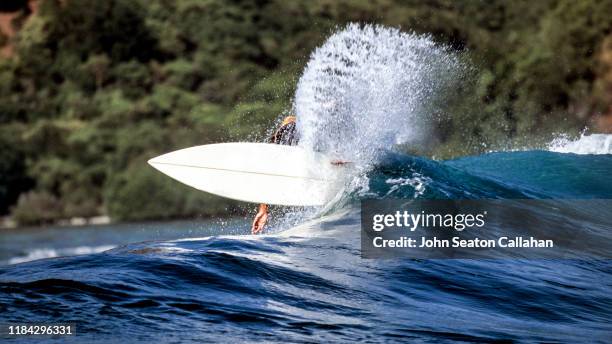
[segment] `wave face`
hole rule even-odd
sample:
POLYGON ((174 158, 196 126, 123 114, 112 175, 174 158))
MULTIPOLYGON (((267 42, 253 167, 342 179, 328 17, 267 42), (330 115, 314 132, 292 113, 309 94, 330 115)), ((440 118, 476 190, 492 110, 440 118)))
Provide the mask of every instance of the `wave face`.
MULTIPOLYGON (((96 254, 39 260, 0 268, 0 322, 54 321, 77 322, 80 342, 139 342, 171 338, 175 341, 345 342, 350 341, 392 342, 400 340, 478 342, 491 342, 500 340, 570 342, 606 342, 610 335, 612 264, 609 260, 369 260, 360 258, 358 201, 363 198, 612 198, 609 173, 612 168, 612 155, 579 155, 540 151, 496 153, 441 162, 396 154, 388 155, 364 177, 363 183, 325 215, 296 226, 275 228, 278 234, 254 237, 213 235, 205 238, 132 244, 96 254)), ((586 228, 603 210, 592 209, 593 216, 580 219, 586 228)), ((218 227, 218 235, 228 230, 218 227)))

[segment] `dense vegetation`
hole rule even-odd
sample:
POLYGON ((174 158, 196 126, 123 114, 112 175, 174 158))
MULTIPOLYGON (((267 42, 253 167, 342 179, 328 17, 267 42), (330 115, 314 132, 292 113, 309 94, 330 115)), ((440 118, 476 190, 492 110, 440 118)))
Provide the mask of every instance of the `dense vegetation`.
POLYGON ((0 11, 19 11, 12 24, 19 33, 9 38, 0 34, 0 45, 13 44, 11 56, 0 59, 0 214, 11 211, 20 224, 40 223, 66 217, 108 214, 117 221, 219 214, 231 210, 235 203, 190 190, 154 171, 145 163, 148 158, 179 147, 260 136, 282 112, 289 109, 295 83, 311 51, 337 27, 349 22, 373 22, 425 33, 467 55, 478 70, 468 91, 472 96, 456 104, 456 115, 439 124, 438 133, 442 144, 436 149, 439 156, 475 152, 488 145, 537 136, 544 132, 589 126, 599 130, 610 130, 593 121, 610 109, 612 80, 612 0, 500 1, 377 1, 185 0, 65 0, 41 0, 35 13, 31 15, 26 1, 4 1, 0 11))

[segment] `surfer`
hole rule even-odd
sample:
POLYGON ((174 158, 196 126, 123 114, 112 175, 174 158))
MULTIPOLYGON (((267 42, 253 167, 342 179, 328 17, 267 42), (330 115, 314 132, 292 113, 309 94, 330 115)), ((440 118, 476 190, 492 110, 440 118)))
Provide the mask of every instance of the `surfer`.
MULTIPOLYGON (((297 145, 299 138, 296 129, 296 116, 286 116, 281 123, 281 124, 267 140, 268 143, 291 145, 297 145)), ((252 234, 257 234, 263 231, 263 229, 267 222, 268 218, 268 204, 260 204, 251 228, 252 234)))

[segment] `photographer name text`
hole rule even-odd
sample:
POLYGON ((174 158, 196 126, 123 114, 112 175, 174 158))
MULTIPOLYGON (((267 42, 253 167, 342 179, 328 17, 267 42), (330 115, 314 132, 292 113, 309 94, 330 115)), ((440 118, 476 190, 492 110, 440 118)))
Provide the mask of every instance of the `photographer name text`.
POLYGON ((372 243, 374 247, 379 248, 470 248, 493 248, 497 247, 508 248, 543 248, 554 247, 554 241, 549 239, 545 240, 537 239, 533 237, 516 237, 510 238, 503 236, 496 240, 492 239, 482 239, 478 238, 470 239, 463 239, 459 237, 453 237, 449 239, 440 239, 436 237, 428 238, 422 236, 420 241, 416 239, 407 237, 401 237, 397 239, 385 239, 381 237, 375 237, 372 243))
MULTIPOLYGON (((429 233, 428 235, 418 238, 403 236, 390 239, 381 236, 377 236, 372 239, 372 246, 378 248, 497 248, 547 248, 554 247, 554 242, 550 239, 545 240, 532 237, 512 236, 514 237, 502 236, 495 239, 469 238, 464 238, 457 236, 450 237, 446 235, 442 239, 429 233)), ((462 232, 467 229, 484 229, 486 222, 487 211, 471 214, 434 214, 422 212, 414 213, 396 211, 394 214, 377 214, 372 217, 372 231, 377 232, 402 229, 411 232, 420 229, 453 230, 457 232, 462 232)))

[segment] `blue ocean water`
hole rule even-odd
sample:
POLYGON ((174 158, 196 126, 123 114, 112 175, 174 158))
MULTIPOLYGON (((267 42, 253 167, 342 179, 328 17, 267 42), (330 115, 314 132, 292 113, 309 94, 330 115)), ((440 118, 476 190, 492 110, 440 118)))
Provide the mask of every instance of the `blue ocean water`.
MULTIPOLYGON (((483 199, 529 198, 612 199, 612 154, 582 155, 537 151, 494 153, 442 162, 396 154, 390 155, 363 177, 365 183, 321 214, 305 216, 298 225, 288 225, 279 220, 269 234, 261 236, 220 234, 248 232, 247 224, 213 227, 207 237, 168 241, 154 241, 125 245, 100 253, 39 260, 0 267, 0 322, 76 322, 78 335, 60 342, 154 342, 167 343, 190 342, 417 342, 518 342, 609 343, 612 336, 612 262, 608 260, 422 260, 406 259, 374 260, 360 258, 360 222, 359 201, 364 198, 483 199)), ((610 209, 591 209, 581 219, 585 227, 609 214, 610 209)))

